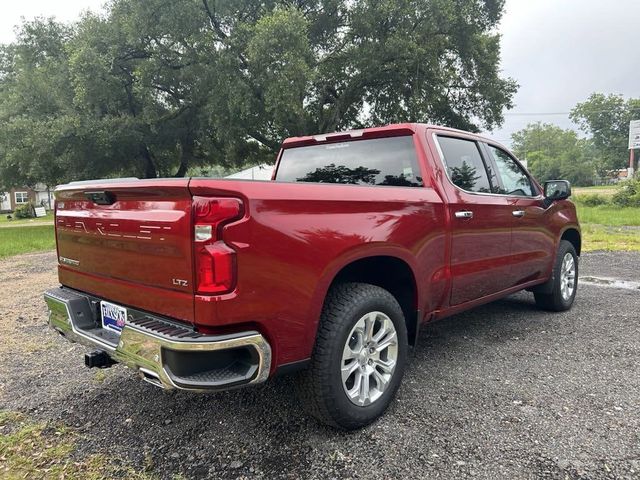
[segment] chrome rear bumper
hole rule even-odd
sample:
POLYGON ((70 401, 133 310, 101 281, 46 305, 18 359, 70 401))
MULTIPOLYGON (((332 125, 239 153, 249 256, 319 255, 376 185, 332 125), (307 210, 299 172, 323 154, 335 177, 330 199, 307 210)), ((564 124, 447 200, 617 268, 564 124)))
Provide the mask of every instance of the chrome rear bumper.
POLYGON ((43 295, 49 310, 49 325, 71 341, 105 351, 112 359, 139 371, 143 379, 161 388, 200 391, 223 390, 263 382, 268 378, 271 365, 271 349, 269 344, 259 332, 251 331, 226 335, 206 335, 171 320, 128 308, 126 323, 120 334, 101 328, 99 308, 100 299, 84 293, 63 287, 49 290, 43 295))

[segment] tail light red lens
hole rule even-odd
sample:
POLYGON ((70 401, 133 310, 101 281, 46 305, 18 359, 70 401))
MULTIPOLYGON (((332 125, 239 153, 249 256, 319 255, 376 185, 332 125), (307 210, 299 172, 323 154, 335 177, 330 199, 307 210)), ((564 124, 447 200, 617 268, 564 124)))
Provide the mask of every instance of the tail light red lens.
POLYGON ((226 224, 241 217, 243 204, 238 198, 221 198, 201 197, 195 196, 193 200, 194 232, 194 250, 196 266, 197 293, 207 295, 227 293, 235 287, 236 279, 236 270, 235 251, 222 240, 222 227, 226 224))
POLYGON ((201 294, 219 294, 231 291, 235 284, 235 251, 228 246, 224 242, 220 241, 209 245, 199 246, 197 254, 197 264, 198 286, 197 291, 201 294))
POLYGON ((199 197, 193 197, 193 206, 195 225, 208 225, 213 227, 217 227, 221 224, 239 217, 242 209, 242 203, 240 199, 232 198, 221 198, 199 197))

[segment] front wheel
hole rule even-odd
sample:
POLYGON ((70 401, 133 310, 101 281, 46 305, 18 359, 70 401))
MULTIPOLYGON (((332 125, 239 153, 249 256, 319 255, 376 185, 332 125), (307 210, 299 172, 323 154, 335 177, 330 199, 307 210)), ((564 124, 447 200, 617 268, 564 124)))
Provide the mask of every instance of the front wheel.
POLYGON ((328 295, 322 314, 310 367, 299 378, 297 384, 298 394, 308 412, 322 422, 335 427, 346 429, 360 428, 372 422, 384 412, 395 395, 403 376, 407 352, 407 331, 402 309, 394 297, 387 291, 374 285, 359 283, 346 283, 335 286, 328 295))
POLYGON ((573 244, 565 240, 561 240, 558 250, 551 278, 547 284, 545 284, 546 291, 542 290, 534 291, 535 300, 537 305, 545 310, 556 311, 565 311, 570 309, 576 296, 578 280, 578 258, 573 244))

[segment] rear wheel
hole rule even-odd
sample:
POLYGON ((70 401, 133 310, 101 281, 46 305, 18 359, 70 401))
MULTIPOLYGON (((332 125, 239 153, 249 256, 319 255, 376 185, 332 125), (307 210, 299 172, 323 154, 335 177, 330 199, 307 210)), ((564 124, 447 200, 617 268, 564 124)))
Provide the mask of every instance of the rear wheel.
POLYGON ((360 283, 346 283, 335 286, 328 295, 322 315, 310 368, 301 374, 297 383, 298 394, 308 412, 322 422, 332 426, 347 429, 355 429, 369 424, 384 412, 393 398, 403 376, 407 351, 407 331, 402 309, 394 297, 387 291, 377 286, 360 283))
POLYGON ((551 280, 538 290, 534 290, 535 301, 538 306, 546 310, 555 311, 565 311, 570 309, 576 296, 578 280, 578 257, 572 243, 562 239, 558 249, 551 280))

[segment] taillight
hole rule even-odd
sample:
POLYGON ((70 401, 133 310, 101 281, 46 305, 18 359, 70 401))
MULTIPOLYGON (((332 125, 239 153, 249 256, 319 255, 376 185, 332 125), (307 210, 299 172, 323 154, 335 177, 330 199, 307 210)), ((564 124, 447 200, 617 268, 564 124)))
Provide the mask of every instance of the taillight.
POLYGON ((235 198, 219 198, 201 197, 195 196, 193 200, 194 232, 194 248, 196 267, 197 293, 206 295, 227 293, 234 288, 236 280, 236 272, 235 251, 222 241, 222 226, 227 223, 240 217, 242 213, 242 201, 235 198))

